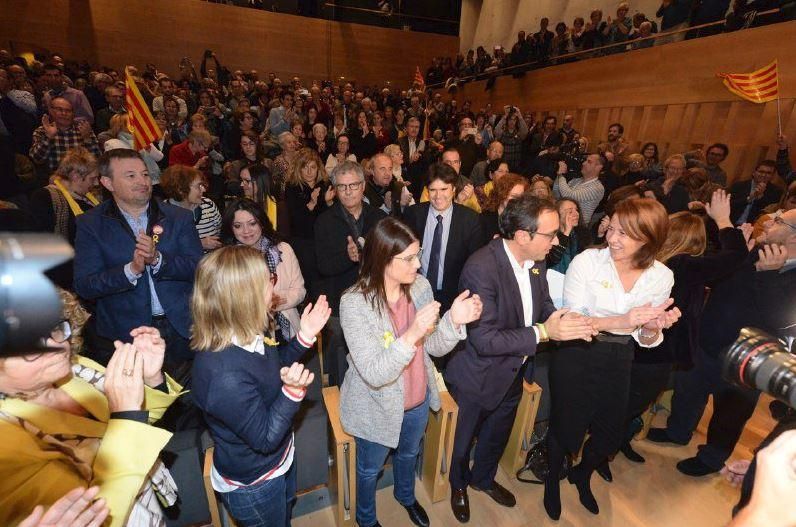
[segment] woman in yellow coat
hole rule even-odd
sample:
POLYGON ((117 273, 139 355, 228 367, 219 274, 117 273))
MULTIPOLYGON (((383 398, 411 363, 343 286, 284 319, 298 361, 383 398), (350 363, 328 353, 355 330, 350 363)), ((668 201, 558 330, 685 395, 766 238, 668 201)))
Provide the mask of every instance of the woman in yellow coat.
POLYGON ((171 505, 176 501, 176 485, 158 456, 172 434, 149 424, 160 418, 182 388, 161 373, 165 343, 155 328, 141 327, 131 331, 133 344, 116 343, 116 350, 106 369, 91 361, 74 355, 81 345, 80 331, 88 316, 71 294, 62 291, 64 302, 63 318, 45 341, 49 351, 0 359, 0 525, 16 525, 38 505, 50 505, 76 487, 97 486, 110 511, 110 525, 160 526, 165 524, 160 504, 171 505))

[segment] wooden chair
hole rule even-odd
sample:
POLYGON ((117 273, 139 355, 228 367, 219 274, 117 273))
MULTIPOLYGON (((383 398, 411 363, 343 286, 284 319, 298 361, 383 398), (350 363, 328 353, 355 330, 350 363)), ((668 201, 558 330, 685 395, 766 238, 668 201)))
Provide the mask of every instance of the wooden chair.
POLYGON ((523 381, 523 392, 507 446, 499 463, 500 467, 505 471, 510 478, 514 478, 516 471, 524 465, 527 454, 531 447, 531 438, 533 431, 536 417, 541 399, 542 389, 537 383, 530 384, 523 381))
POLYGON ((458 417, 458 406, 447 391, 439 391, 441 406, 438 412, 430 411, 424 442, 421 479, 430 499, 434 503, 447 499, 449 492, 448 470, 451 462, 455 431, 458 417))
POLYGON ((332 455, 329 467, 328 489, 337 527, 352 527, 356 525, 355 519, 356 501, 356 446, 354 438, 344 432, 340 419, 340 395, 338 386, 324 387, 322 393, 329 421, 330 432, 329 437, 329 450, 332 455))
POLYGON ((211 483, 211 470, 213 457, 214 447, 210 446, 205 452, 203 471, 203 478, 206 495, 211 517, 211 525, 214 527, 235 527, 237 525, 224 506, 218 499, 211 483))

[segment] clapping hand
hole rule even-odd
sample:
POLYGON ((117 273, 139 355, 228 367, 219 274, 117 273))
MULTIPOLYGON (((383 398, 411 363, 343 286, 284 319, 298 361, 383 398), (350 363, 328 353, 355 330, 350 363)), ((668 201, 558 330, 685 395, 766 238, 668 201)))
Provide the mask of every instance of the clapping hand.
POLYGON ((676 323, 682 315, 681 311, 676 307, 672 308, 672 309, 664 311, 654 319, 642 326, 646 329, 658 331, 664 329, 668 329, 676 323))
POLYGON ((18 527, 100 527, 108 516, 110 511, 104 498, 95 499, 100 491, 98 485, 88 488, 79 487, 70 491, 51 505, 45 514, 43 505, 36 506, 30 515, 19 523, 18 527))
POLYGON ((570 311, 568 308, 563 308, 552 313, 544 323, 544 325, 550 339, 560 341, 576 340, 580 339, 590 341, 598 332, 594 327, 591 319, 575 312, 570 311))
POLYGON ((313 189, 310 195, 310 199, 307 204, 308 210, 313 211, 316 207, 318 198, 320 194, 321 188, 317 187, 313 189))
POLYGON ((335 189, 334 186, 330 185, 329 186, 325 192, 324 197, 325 203, 326 201, 327 206, 331 206, 336 195, 335 189))
POLYGON ((58 131, 57 127, 50 117, 49 115, 45 114, 42 118, 41 123, 46 136, 50 139, 52 139, 56 136, 58 131))
MULTIPOLYGON (((635 307, 629 310, 625 315, 625 328, 636 328, 640 326, 644 326, 649 323, 656 320, 660 316, 674 303, 673 299, 669 298, 661 304, 653 307, 651 303, 647 303, 641 306, 635 307)), ((653 329, 654 327, 648 328, 653 329)))
POLYGON ((108 406, 111 413, 126 411, 138 411, 142 408, 144 397, 143 361, 141 356, 133 345, 114 341, 115 351, 108 363, 105 373, 105 394, 108 400, 108 406))
POLYGON ((413 347, 427 334, 433 331, 439 317, 439 312, 441 305, 439 302, 433 301, 417 310, 415 317, 410 326, 400 338, 408 347, 413 347))
POLYGON ((314 374, 300 363, 295 362, 289 367, 282 367, 280 370, 280 377, 283 385, 290 389, 302 391, 314 381, 314 374))
POLYGON ((352 262, 359 262, 360 259, 359 250, 356 244, 353 240, 351 236, 347 236, 347 250, 349 258, 352 262))
POLYGON ((144 381, 147 386, 154 387, 158 386, 164 382, 162 370, 166 347, 166 343, 156 328, 143 326, 131 330, 130 334, 133 338, 132 344, 140 355, 143 361, 143 373, 144 381))
POLYGON ((479 319, 481 315, 483 307, 480 297, 476 294, 471 295, 468 289, 459 294, 453 302, 450 311, 451 322, 456 326, 465 325, 479 319))
POLYGON ((318 334, 327 322, 331 314, 331 309, 325 295, 320 295, 314 305, 310 302, 303 310, 300 322, 300 331, 307 337, 312 337, 318 334))

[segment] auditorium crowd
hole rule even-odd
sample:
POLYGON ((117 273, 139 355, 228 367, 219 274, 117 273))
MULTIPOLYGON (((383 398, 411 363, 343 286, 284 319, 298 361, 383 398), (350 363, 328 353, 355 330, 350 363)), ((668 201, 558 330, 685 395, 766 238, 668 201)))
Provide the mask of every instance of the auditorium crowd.
POLYGON ((436 88, 460 83, 473 78, 484 78, 498 74, 519 74, 530 69, 666 44, 793 19, 796 14, 796 4, 790 0, 661 0, 659 8, 651 16, 635 9, 632 1, 617 1, 615 12, 604 13, 602 9, 593 9, 587 18, 580 16, 573 19, 571 26, 562 20, 552 26, 549 17, 541 17, 538 30, 520 31, 510 49, 496 43, 491 50, 482 45, 453 57, 435 57, 425 71, 425 80, 428 85, 436 88))
POLYGON ((552 407, 544 445, 549 467, 542 506, 553 520, 561 515, 559 487, 565 460, 583 452, 567 475, 588 512, 600 513, 591 488, 593 471, 611 482, 610 460, 620 452, 633 462, 645 462, 631 444, 641 415, 664 390, 675 388, 668 426, 649 430, 648 441, 687 445, 712 394, 713 413, 707 438, 696 455, 677 462, 678 471, 693 478, 720 472, 758 403, 759 391, 735 386, 721 377, 721 356, 743 327, 753 325, 779 336, 789 324, 796 294, 796 180, 785 135, 776 137, 775 159, 759 159, 751 175, 725 172, 729 147, 721 142, 663 156, 657 144, 626 136, 622 123, 611 123, 602 137, 587 137, 575 128, 574 116, 537 115, 514 106, 476 108, 437 92, 300 79, 229 69, 208 49, 198 71, 187 57, 172 78, 152 64, 128 70, 163 133, 155 142, 135 151, 125 100, 125 72, 50 55, 33 64, 0 49, 0 230, 60 233, 75 249, 75 259, 48 272, 64 299, 63 318, 44 341, 51 350, 0 360, 0 524, 16 524, 40 504, 48 506, 76 487, 85 487, 91 513, 113 525, 164 525, 164 509, 205 496, 183 496, 159 453, 174 432, 206 428, 215 445, 210 476, 212 486, 239 525, 289 525, 296 489, 295 466, 300 463, 291 426, 310 390, 339 385, 341 425, 356 440, 357 522, 363 527, 379 526, 375 496, 380 471, 391 451, 395 496, 415 525, 428 526, 429 518, 415 497, 415 468, 429 412, 440 408, 440 390, 448 390, 459 407, 449 476, 452 514, 463 523, 471 518, 468 489, 485 493, 500 506, 513 507, 517 498, 494 480, 526 381, 533 382, 536 356, 546 355, 552 407), (322 350, 322 371, 308 364, 322 350))

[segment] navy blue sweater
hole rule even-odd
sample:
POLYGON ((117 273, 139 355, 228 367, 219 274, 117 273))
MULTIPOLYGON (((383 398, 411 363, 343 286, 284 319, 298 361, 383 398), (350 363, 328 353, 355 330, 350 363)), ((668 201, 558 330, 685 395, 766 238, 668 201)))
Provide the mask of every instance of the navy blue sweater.
POLYGON ((202 411, 215 444, 214 465, 220 474, 229 479, 248 484, 279 465, 290 440, 292 420, 301 405, 282 394, 282 384, 279 372, 281 368, 299 360, 307 350, 295 338, 277 347, 265 345, 264 356, 233 345, 218 352, 197 352, 192 369, 192 393, 195 403, 202 411))

